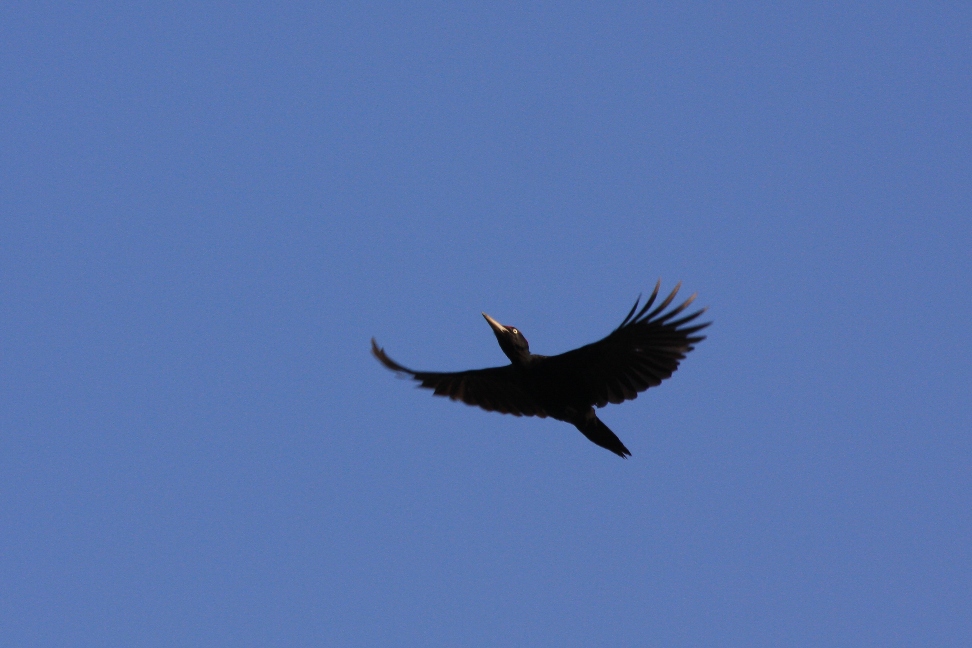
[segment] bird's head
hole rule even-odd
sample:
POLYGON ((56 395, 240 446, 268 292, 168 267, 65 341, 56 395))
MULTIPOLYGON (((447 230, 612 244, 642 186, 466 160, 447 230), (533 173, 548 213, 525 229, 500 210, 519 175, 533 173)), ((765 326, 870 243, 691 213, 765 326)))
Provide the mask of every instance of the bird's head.
POLYGON ((530 356, 529 345, 526 339, 516 327, 508 325, 503 325, 485 313, 481 313, 484 317, 493 331, 502 350, 513 364, 522 364, 526 362, 530 356))

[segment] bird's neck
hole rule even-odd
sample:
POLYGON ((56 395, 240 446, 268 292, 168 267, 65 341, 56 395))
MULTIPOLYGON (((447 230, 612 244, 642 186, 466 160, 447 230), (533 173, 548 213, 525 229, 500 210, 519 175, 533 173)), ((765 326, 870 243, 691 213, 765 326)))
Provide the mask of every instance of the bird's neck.
POLYGON ((509 353, 508 356, 512 364, 517 367, 526 367, 534 363, 538 359, 544 357, 528 352, 530 351, 522 351, 518 353, 509 353))

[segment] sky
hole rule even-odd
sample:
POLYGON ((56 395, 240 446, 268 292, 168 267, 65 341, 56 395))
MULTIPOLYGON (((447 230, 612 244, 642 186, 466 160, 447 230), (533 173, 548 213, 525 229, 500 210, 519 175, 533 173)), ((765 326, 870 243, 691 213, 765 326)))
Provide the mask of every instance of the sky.
POLYGON ((363 2, 317 3, 2 3, 0 16, 0 646, 972 646, 972 5, 957 2, 499 3, 363 2), (634 455, 623 461, 556 420, 501 416, 435 397, 386 371, 368 353, 372 335, 397 361, 417 369, 458 370, 506 363, 481 312, 522 329, 535 353, 556 354, 607 335, 655 281, 697 296, 713 325, 672 378, 634 401, 598 411, 634 455))

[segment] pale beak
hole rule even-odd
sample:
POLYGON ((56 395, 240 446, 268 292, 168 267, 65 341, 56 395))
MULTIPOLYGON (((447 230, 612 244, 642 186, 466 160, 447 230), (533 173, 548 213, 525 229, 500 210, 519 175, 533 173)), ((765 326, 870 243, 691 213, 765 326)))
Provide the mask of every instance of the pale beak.
POLYGON ((487 313, 481 313, 495 333, 500 334, 500 333, 505 334, 508 332, 507 328, 491 317, 487 313))

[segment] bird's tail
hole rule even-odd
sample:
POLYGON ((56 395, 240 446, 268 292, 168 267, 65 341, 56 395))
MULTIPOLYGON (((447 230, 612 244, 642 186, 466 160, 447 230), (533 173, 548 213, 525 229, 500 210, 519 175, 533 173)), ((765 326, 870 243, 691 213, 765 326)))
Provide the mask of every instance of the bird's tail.
POLYGON ((589 417, 585 417, 583 420, 574 423, 577 428, 584 436, 597 445, 607 449, 623 458, 631 456, 630 452, 621 441, 597 416, 592 413, 589 417))

